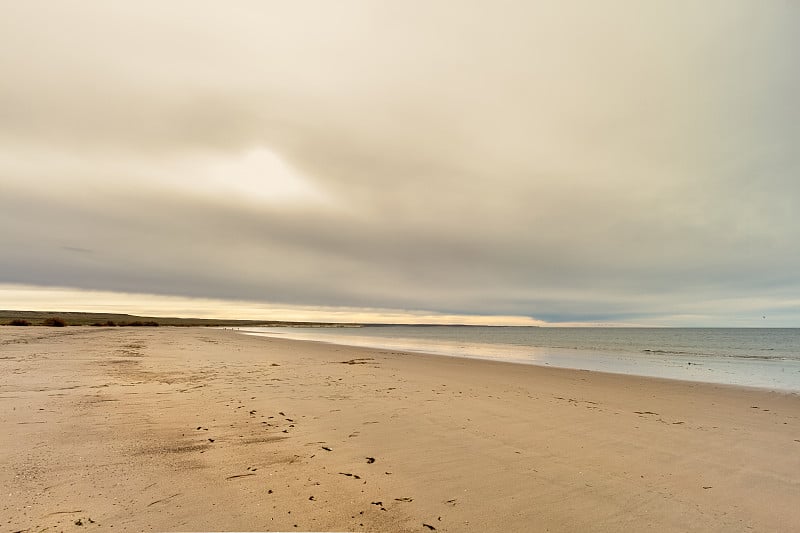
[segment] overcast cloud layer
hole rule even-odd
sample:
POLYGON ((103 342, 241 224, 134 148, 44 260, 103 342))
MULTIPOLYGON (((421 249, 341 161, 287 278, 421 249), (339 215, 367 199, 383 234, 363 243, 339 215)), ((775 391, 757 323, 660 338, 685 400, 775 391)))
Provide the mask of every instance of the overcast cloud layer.
POLYGON ((792 2, 388 2, 3 2, 0 26, 0 283, 240 300, 303 306, 424 310, 449 314, 520 315, 550 322, 606 322, 691 325, 800 326, 800 105, 800 3, 792 2))

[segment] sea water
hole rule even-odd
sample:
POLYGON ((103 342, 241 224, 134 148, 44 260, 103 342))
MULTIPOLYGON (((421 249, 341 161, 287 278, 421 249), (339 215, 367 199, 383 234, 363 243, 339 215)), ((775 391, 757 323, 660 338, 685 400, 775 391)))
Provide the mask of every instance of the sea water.
POLYGON ((356 328, 264 328, 252 327, 239 329, 244 333, 390 350, 415 352, 616 373, 766 388, 800 393, 800 329, 729 328, 554 328, 532 327, 430 326, 363 326, 356 328))

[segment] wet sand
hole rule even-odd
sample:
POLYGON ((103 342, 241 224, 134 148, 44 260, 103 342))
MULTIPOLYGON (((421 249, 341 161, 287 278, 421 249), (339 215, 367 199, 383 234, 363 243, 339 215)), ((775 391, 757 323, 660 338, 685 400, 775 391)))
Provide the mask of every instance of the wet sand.
POLYGON ((0 531, 197 531, 201 530, 274 531, 791 531, 800 523, 800 400, 798 394, 404 353, 247 336, 230 331, 190 328, 4 328, 0 329, 0 531))

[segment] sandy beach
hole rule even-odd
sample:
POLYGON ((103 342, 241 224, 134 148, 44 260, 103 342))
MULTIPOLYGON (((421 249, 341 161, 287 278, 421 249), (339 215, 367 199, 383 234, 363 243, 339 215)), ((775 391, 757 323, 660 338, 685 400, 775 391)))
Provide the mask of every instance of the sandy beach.
POLYGON ((367 349, 246 336, 232 331, 196 328, 5 328, 0 329, 0 531, 655 531, 793 531, 800 523, 800 395, 759 390, 367 349))

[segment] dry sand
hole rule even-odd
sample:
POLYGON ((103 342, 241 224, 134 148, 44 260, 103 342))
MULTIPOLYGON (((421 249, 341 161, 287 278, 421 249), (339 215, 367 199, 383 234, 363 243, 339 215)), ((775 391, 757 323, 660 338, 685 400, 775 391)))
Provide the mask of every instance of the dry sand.
POLYGON ((758 390, 334 346, 325 344, 249 337, 229 331, 202 329, 3 328, 0 332, 0 531, 284 530, 291 531, 796 531, 800 525, 800 396, 758 390))

